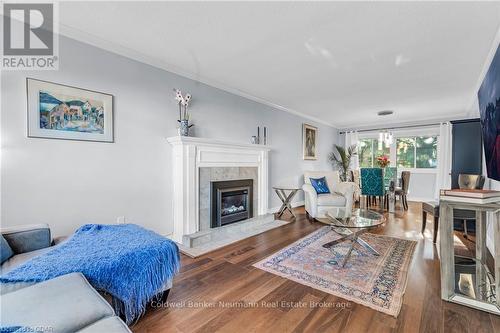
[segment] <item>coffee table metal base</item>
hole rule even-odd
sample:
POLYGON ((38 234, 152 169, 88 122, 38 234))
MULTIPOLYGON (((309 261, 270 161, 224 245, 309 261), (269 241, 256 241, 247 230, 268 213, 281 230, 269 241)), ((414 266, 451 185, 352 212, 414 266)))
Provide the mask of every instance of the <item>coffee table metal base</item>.
POLYGON ((341 267, 345 267, 345 265, 349 259, 351 255, 353 249, 356 244, 360 245, 367 250, 372 254, 376 256, 380 255, 374 248, 365 241, 358 237, 367 231, 367 229, 361 229, 354 232, 348 229, 344 228, 336 228, 332 227, 333 231, 342 236, 340 238, 330 242, 323 244, 323 247, 330 249, 341 242, 350 241, 350 246, 347 253, 342 262, 341 267))

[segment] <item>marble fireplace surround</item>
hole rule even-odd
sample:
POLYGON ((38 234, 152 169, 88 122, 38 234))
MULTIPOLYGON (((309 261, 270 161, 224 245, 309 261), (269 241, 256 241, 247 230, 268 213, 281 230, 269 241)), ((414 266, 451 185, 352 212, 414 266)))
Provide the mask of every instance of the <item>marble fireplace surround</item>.
MULTIPOLYGON (((267 214, 268 208, 268 154, 271 148, 262 145, 234 143, 211 139, 175 136, 166 139, 172 147, 173 155, 173 209, 174 227, 173 233, 170 237, 179 244, 183 244, 185 236, 202 231, 200 222, 207 223, 203 216, 200 220, 205 204, 200 204, 200 199, 203 195, 200 191, 200 178, 203 178, 203 188, 206 189, 206 176, 212 180, 228 180, 232 177, 239 177, 234 179, 249 179, 251 174, 257 172, 254 181, 254 194, 256 201, 254 213, 258 216, 267 214), (210 170, 210 176, 207 175, 205 170, 210 170), (211 179, 218 177, 222 179, 211 179)), ((203 224, 203 230, 207 226, 203 224)))
POLYGON ((210 210, 211 202, 211 181, 225 181, 234 180, 253 179, 253 217, 258 215, 258 167, 201 167, 199 170, 199 230, 202 231, 209 230, 211 222, 210 210))

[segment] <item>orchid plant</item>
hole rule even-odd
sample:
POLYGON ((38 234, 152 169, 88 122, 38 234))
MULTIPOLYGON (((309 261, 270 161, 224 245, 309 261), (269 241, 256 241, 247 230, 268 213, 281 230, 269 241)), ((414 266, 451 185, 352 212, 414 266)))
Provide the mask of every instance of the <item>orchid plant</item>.
POLYGON ((174 91, 176 95, 175 98, 179 106, 179 122, 183 121, 189 121, 190 116, 188 112, 187 111, 191 98, 191 93, 186 93, 183 97, 182 91, 176 88, 175 87, 174 91))

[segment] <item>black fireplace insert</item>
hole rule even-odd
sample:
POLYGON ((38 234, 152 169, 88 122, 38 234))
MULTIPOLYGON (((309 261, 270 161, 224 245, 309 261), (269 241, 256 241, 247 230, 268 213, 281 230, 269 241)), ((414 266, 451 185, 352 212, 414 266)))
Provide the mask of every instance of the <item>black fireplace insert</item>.
POLYGON ((242 180, 218 181, 211 182, 211 227, 214 228, 240 221, 253 217, 253 179, 244 179, 242 180))

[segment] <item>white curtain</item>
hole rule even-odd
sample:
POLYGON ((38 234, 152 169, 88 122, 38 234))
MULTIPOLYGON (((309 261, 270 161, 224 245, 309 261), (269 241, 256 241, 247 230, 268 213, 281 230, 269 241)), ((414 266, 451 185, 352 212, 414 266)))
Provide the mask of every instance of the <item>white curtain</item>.
MULTIPOLYGON (((359 135, 358 137, 358 132, 354 131, 350 131, 352 132, 346 132, 345 135, 345 147, 346 149, 352 145, 358 145, 359 135)), ((352 171, 358 169, 359 165, 359 158, 357 154, 352 158, 350 167, 352 171)))
POLYGON ((439 197, 439 193, 441 189, 451 189, 451 174, 452 152, 452 127, 451 123, 447 122, 445 123, 441 123, 439 133, 437 154, 438 160, 437 158, 438 165, 436 179, 435 194, 435 198, 438 199, 439 197))

